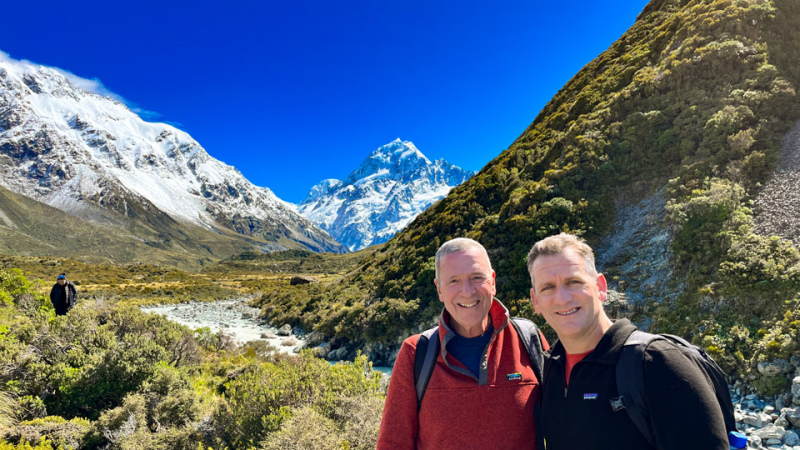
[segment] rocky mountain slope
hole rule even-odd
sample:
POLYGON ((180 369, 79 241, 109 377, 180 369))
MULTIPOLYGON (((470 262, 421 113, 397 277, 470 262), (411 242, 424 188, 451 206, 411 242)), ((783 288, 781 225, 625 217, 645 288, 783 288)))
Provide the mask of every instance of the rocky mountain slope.
POLYGON ((298 206, 298 211, 332 235, 335 239, 353 251, 372 245, 384 243, 410 223, 416 216, 474 174, 442 160, 430 161, 410 142, 397 139, 373 151, 359 167, 344 180, 326 179, 313 187, 306 198, 298 206))
POLYGON ((165 236, 160 244, 171 246, 168 229, 177 225, 218 234, 231 233, 263 241, 263 248, 303 248, 318 251, 344 251, 343 247, 266 188, 254 186, 235 169, 213 158, 189 135, 167 124, 145 122, 121 103, 83 89, 57 69, 4 58, 0 61, 0 186, 95 223, 112 223, 123 227, 134 220, 165 236))

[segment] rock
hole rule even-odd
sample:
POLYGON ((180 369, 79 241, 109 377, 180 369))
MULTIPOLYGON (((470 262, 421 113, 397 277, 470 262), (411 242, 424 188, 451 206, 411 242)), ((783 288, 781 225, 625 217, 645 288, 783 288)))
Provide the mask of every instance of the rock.
POLYGON ((779 447, 782 443, 782 441, 781 439, 777 439, 771 438, 773 439, 767 439, 765 443, 766 445, 771 446, 778 445, 779 447))
POLYGON ((306 336, 305 340, 307 346, 312 347, 325 343, 325 336, 321 333, 317 331, 312 331, 306 336))
POLYGON ((793 378, 791 388, 792 398, 792 402, 796 405, 800 404, 800 376, 793 378))
POLYGON ((327 343, 323 343, 311 349, 312 353, 315 356, 321 358, 327 358, 328 354, 329 345, 327 343))
POLYGON ((783 415, 780 415, 778 419, 777 419, 773 422, 775 426, 779 426, 784 428, 788 428, 790 425, 790 423, 787 418, 785 414, 781 414, 783 415))
POLYGON ((784 445, 793 446, 800 444, 800 437, 795 431, 791 430, 787 430, 783 438, 782 442, 784 445))
POLYGON ((759 426, 759 419, 757 415, 755 414, 745 414, 739 422, 752 426, 759 426))
POLYGON ((768 376, 774 376, 779 375, 785 372, 789 372, 795 368, 785 359, 780 358, 772 361, 759 362, 757 366, 758 371, 763 375, 768 376))
POLYGON ((318 283, 319 281, 318 279, 313 277, 299 276, 293 276, 290 280, 290 285, 297 285, 314 283, 318 283))
POLYGON ((291 325, 287 324, 285 324, 279 329, 277 334, 280 336, 290 336, 292 333, 292 329, 291 325))
POLYGON ((303 348, 303 346, 297 346, 292 349, 293 354, 294 353, 299 353, 303 348))
POLYGON ((762 412, 765 414, 773 414, 776 409, 774 406, 767 405, 762 412))
POLYGON ((340 360, 344 359, 347 354, 347 349, 343 347, 329 352, 328 356, 328 360, 337 361, 335 360, 340 360))
POLYGON ((796 368, 800 369, 800 355, 792 355, 790 358, 790 363, 796 368))
POLYGON ((766 427, 753 431, 753 435, 759 436, 763 440, 776 439, 780 439, 784 436, 785 432, 784 428, 771 425, 766 426, 766 427))
POLYGON ((294 346, 297 345, 297 340, 294 338, 290 338, 283 340, 281 343, 282 346, 286 346, 286 347, 290 346, 294 346))
POLYGON ((755 435, 751 435, 749 436, 748 437, 748 447, 751 448, 760 448, 762 443, 762 439, 759 436, 755 435))

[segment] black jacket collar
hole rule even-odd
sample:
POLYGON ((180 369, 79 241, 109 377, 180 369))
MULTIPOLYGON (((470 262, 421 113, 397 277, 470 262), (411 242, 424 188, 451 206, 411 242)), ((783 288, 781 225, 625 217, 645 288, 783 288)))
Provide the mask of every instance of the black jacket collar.
MULTIPOLYGON (((637 329, 628 319, 620 319, 613 321, 612 326, 604 334, 592 352, 583 359, 584 361, 612 365, 616 364, 619 353, 630 335, 637 329)), ((554 359, 561 359, 566 354, 562 344, 559 340, 553 347, 550 352, 550 356, 554 359)))

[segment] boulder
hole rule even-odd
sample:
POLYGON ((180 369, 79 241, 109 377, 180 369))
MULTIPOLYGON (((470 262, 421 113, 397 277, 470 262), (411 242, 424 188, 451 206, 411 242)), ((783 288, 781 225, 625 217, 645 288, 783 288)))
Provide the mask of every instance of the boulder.
POLYGON ((291 325, 287 324, 285 324, 279 329, 277 334, 280 336, 290 336, 292 333, 292 329, 291 325))
POLYGON ((784 428, 771 425, 765 427, 757 430, 754 430, 752 434, 758 436, 763 440, 776 439, 782 439, 785 433, 784 428))
POLYGON ((791 430, 787 430, 783 437, 782 444, 790 446, 794 446, 800 444, 800 437, 795 431, 791 430))
POLYGON ((792 401, 794 405, 800 405, 800 376, 793 378, 791 389, 792 397, 792 401))
POLYGON ((290 280, 290 285, 297 285, 314 283, 318 283, 319 281, 318 279, 314 277, 300 276, 293 276, 290 280))
POLYGON ((785 359, 780 358, 772 361, 759 362, 757 366, 758 371, 763 375, 768 376, 776 376, 786 372, 790 372, 794 370, 794 366, 790 362, 785 359))
POLYGON ((794 428, 800 428, 800 408, 793 409, 785 409, 784 414, 787 420, 791 423, 794 428))
POLYGON ((329 347, 327 343, 324 343, 312 348, 311 351, 314 356, 321 358, 327 358, 328 356, 328 347, 329 347))
POLYGON ((306 345, 310 347, 316 346, 325 343, 325 336, 320 332, 316 331, 312 331, 305 337, 306 345))
POLYGON ((281 345, 286 347, 291 346, 296 346, 298 342, 297 341, 295 338, 290 338, 283 340, 281 343, 281 345))

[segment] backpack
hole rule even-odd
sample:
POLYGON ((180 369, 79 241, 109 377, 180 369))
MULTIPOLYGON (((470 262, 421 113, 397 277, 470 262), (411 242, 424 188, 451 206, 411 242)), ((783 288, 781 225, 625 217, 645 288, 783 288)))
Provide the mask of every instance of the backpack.
POLYGON ((711 386, 714 391, 723 415, 727 432, 736 431, 734 413, 734 409, 725 375, 715 361, 702 349, 677 336, 668 334, 652 334, 636 330, 629 337, 625 343, 616 366, 616 381, 620 396, 618 400, 612 400, 612 406, 615 411, 625 409, 631 419, 642 434, 651 445, 655 447, 655 442, 652 428, 644 399, 644 385, 643 362, 645 350, 649 344, 656 340, 665 340, 671 343, 690 359, 694 361, 709 377, 711 386))
MULTIPOLYGON (((422 333, 417 342, 414 369, 414 379, 418 402, 418 410, 437 360, 441 343, 438 337, 438 325, 422 333)), ((529 355, 536 378, 541 382, 544 360, 543 349, 538 327, 532 321, 522 318, 511 318, 510 320, 529 355)))

